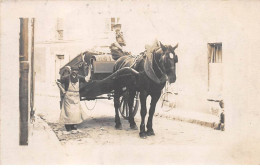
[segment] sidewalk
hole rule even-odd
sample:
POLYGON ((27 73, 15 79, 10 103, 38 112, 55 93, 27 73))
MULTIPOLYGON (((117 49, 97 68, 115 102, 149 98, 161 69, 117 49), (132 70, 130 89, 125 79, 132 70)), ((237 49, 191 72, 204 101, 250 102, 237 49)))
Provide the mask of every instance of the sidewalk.
MULTIPOLYGON (((218 116, 201 112, 190 110, 192 109, 183 109, 176 107, 178 108, 173 108, 167 112, 162 110, 163 109, 157 106, 156 113, 155 111, 155 116, 160 117, 164 117, 170 119, 176 120, 178 121, 182 121, 190 123, 196 124, 207 127, 214 128, 218 125, 219 121, 220 120, 218 116)), ((159 99, 158 105, 162 103, 161 102, 159 99)))
MULTIPOLYGON (((154 116, 159 117, 163 117, 169 119, 195 124, 207 127, 214 128, 219 124, 220 119, 218 116, 201 112, 195 111, 190 109, 174 108, 166 112, 161 108, 161 100, 159 100, 157 104, 154 116)), ((112 105, 113 105, 110 101, 104 100, 98 100, 101 101, 104 103, 108 103, 112 105)), ((139 108, 137 112, 137 115, 139 115, 141 106, 140 108, 140 105, 139 108)), ((148 97, 147 104, 151 103, 150 102, 150 99, 148 97)), ((149 111, 149 104, 147 107, 149 111)))
POLYGON ((11 164, 42 164, 44 165, 49 164, 47 165, 54 164, 65 164, 67 160, 65 151, 58 139, 47 123, 38 116, 35 116, 35 120, 34 124, 30 124, 29 131, 29 135, 28 146, 23 146, 19 152, 20 157, 17 157, 17 160, 13 160, 11 164))

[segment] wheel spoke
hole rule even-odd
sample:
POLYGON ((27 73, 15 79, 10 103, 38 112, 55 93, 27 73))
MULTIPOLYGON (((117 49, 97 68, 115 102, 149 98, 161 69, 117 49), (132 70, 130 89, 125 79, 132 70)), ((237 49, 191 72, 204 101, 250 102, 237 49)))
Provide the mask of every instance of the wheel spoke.
POLYGON ((126 117, 129 117, 129 107, 127 101, 126 103, 126 107, 125 105, 126 109, 126 117))
MULTIPOLYGON (((128 93, 126 92, 124 92, 122 96, 120 98, 120 106, 119 111, 121 114, 121 115, 124 119, 128 119, 129 117, 130 111, 128 103, 128 93)), ((135 116, 139 106, 139 101, 138 97, 139 93, 137 93, 134 100, 132 110, 132 115, 135 116)))
POLYGON ((123 98, 122 96, 121 99, 119 107, 121 112, 123 112, 123 108, 122 103, 124 103, 123 98))
POLYGON ((120 101, 120 106, 121 106, 123 102, 123 98, 121 96, 120 101))
POLYGON ((123 108, 122 113, 125 117, 126 109, 126 102, 124 100, 123 104, 123 108))

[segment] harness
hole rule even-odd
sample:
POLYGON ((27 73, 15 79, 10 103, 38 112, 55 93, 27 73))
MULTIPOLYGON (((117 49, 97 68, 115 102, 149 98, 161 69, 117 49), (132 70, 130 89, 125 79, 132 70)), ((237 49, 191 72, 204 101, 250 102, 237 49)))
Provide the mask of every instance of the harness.
MULTIPOLYGON (((155 60, 155 57, 153 56, 153 59, 156 65, 163 77, 164 73, 158 64, 157 61, 155 60)), ((154 55, 154 54, 153 54, 154 55)))
MULTIPOLYGON (((146 55, 144 65, 144 70, 147 76, 153 81, 158 84, 162 84, 166 82, 166 76, 165 74, 155 59, 154 55, 156 54, 153 54, 161 48, 159 47, 150 52, 150 51, 145 54, 146 55), (159 72, 162 76, 160 78, 156 75, 154 70, 153 68, 153 64, 154 62, 157 68, 158 68, 159 72)), ((130 66, 129 68, 132 68, 138 64, 138 60, 140 60, 143 55, 138 55, 140 56, 135 57, 133 62, 130 66)), ((134 58, 132 57, 131 56, 124 60, 125 63, 127 62, 127 60, 134 58)), ((125 65, 124 63, 123 63, 117 68, 120 69, 125 65)))
MULTIPOLYGON (((142 56, 143 55, 139 55, 135 57, 130 55, 129 56, 129 57, 123 61, 125 62, 130 59, 134 58, 134 59, 133 63, 128 67, 133 68, 134 65, 136 65, 138 58, 139 60, 142 56)), ((124 66, 123 62, 118 69, 120 69, 124 66)))
POLYGON ((166 82, 166 75, 165 75, 160 67, 154 57, 154 52, 156 51, 160 48, 157 48, 157 50, 153 50, 153 52, 148 53, 146 57, 146 59, 144 65, 144 69, 147 76, 153 81, 158 84, 162 84, 166 82), (154 61, 159 70, 162 75, 162 76, 160 79, 155 73, 153 67, 153 63, 154 61))

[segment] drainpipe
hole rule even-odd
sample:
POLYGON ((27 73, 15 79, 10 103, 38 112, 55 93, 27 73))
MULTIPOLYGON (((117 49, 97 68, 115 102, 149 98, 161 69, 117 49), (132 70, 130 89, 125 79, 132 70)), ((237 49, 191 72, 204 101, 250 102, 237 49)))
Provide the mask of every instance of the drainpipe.
POLYGON ((20 18, 20 36, 19 47, 19 51, 20 59, 19 57, 20 67, 19 87, 19 114, 20 112, 19 123, 20 127, 19 142, 20 145, 28 145, 28 74, 29 70, 28 51, 28 18, 20 18))

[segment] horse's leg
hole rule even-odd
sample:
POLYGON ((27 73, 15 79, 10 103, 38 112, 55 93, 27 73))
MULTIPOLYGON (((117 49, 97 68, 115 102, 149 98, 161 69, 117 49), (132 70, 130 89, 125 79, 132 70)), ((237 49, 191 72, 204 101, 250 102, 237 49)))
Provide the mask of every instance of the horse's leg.
POLYGON ((142 138, 146 138, 147 136, 146 137, 145 126, 145 118, 147 111, 146 105, 147 95, 146 91, 141 91, 140 94, 141 110, 141 118, 140 131, 139 136, 142 138))
POLYGON ((115 89, 114 96, 114 101, 115 115, 115 124, 116 122, 115 128, 118 129, 122 129, 122 125, 120 119, 119 114, 120 100, 119 102, 120 94, 119 90, 115 89))
POLYGON ((133 112, 133 108, 134 98, 136 94, 136 91, 132 90, 129 90, 128 107, 129 105, 129 118, 128 120, 130 124, 130 128, 135 130, 139 129, 138 128, 134 120, 133 112))
POLYGON ((149 114, 147 125, 147 134, 148 136, 155 135, 154 131, 152 127, 153 123, 151 122, 153 122, 153 118, 155 110, 156 105, 158 100, 159 100, 161 94, 159 93, 161 92, 153 94, 151 96, 151 101, 150 105, 149 114))

